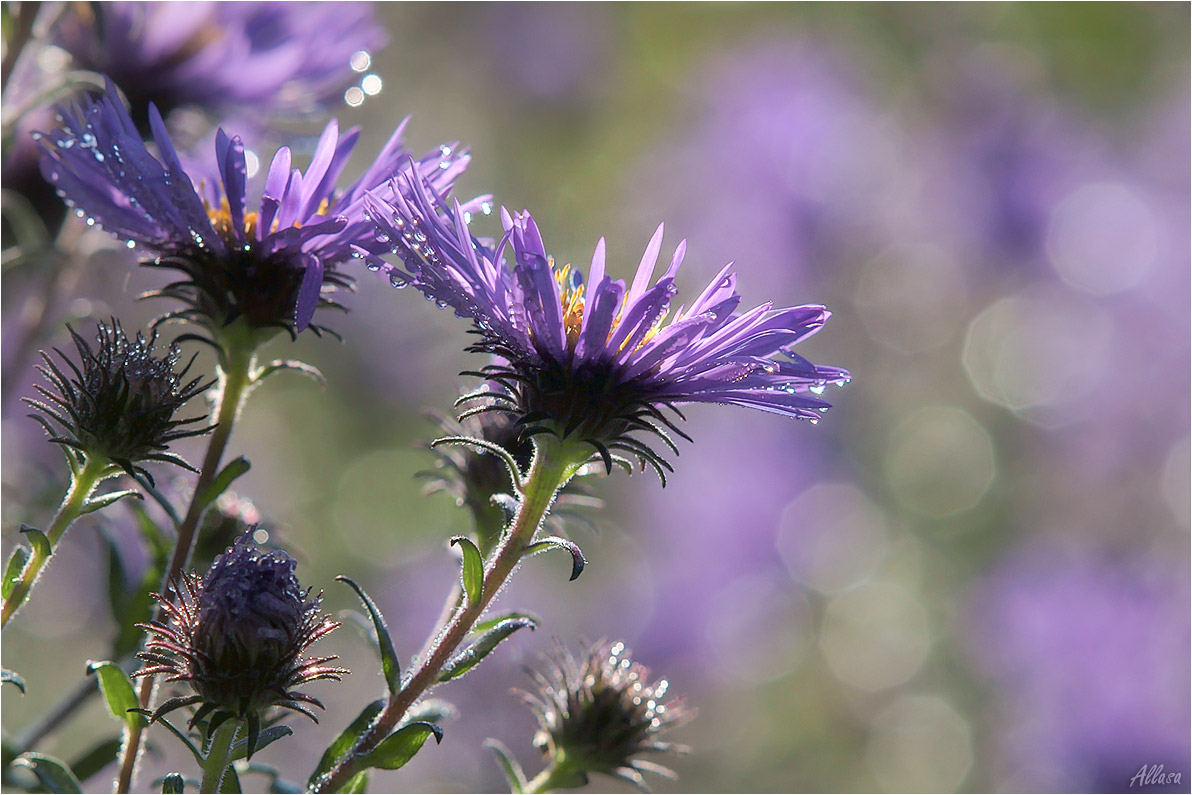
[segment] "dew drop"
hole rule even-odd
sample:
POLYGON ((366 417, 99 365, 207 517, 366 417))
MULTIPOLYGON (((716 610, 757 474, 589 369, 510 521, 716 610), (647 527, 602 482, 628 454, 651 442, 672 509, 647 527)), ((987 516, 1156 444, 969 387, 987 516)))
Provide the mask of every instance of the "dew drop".
POLYGON ((826 387, 822 384, 818 384, 809 388, 812 393, 816 395, 822 395, 824 392, 826 387))
MULTIPOLYGON (((376 272, 380 270, 381 266, 375 262, 369 262, 367 265, 367 269, 372 272, 376 272)), ((354 253, 354 256, 360 257, 359 253, 354 253)))

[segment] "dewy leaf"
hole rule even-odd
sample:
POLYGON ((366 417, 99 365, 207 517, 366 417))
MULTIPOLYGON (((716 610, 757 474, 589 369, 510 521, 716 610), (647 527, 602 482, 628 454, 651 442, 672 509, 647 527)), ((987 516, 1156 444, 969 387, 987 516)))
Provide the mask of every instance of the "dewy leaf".
POLYGON ((423 745, 427 738, 433 735, 437 743, 442 741, 443 730, 436 725, 423 722, 408 723, 390 735, 359 761, 365 766, 388 770, 396 770, 408 763, 423 745))
POLYGON ((0 669, 0 683, 8 683, 12 684, 18 688, 23 695, 26 691, 26 686, 22 677, 14 671, 7 669, 0 669))
POLYGON ((334 740, 324 753, 308 782, 308 787, 313 787, 318 779, 330 771, 337 761, 351 750, 354 745, 367 730, 375 718, 382 710, 386 703, 386 699, 380 698, 369 704, 351 724, 334 740))
POLYGON ((521 766, 506 746, 498 740, 490 738, 484 741, 483 745, 494 753, 505 775, 511 794, 518 795, 524 792, 527 780, 521 766))
POLYGON ((200 506, 205 507, 219 497, 231 484, 235 480, 250 470, 251 465, 247 458, 240 456, 226 465, 199 496, 197 501, 200 506))
POLYGON ((339 575, 335 579, 348 585, 357 593, 371 616, 376 632, 378 648, 381 657, 382 667, 387 684, 390 693, 396 693, 400 686, 400 666, 384 617, 371 599, 360 586, 345 576, 339 575))
POLYGON ((467 595, 469 604, 476 604, 481 599, 483 586, 484 572, 483 559, 479 550, 471 540, 465 536, 455 536, 450 541, 451 545, 459 544, 462 554, 461 578, 464 590, 467 595))
POLYGON ((528 619, 536 624, 539 623, 539 618, 535 614, 526 612, 511 611, 476 623, 471 630, 471 634, 476 635, 481 635, 498 624, 509 619, 520 618, 528 619))
POLYGON ((534 629, 537 625, 536 620, 526 617, 505 619, 488 630, 467 648, 448 661, 439 672, 438 681, 444 682, 461 676, 473 668, 500 644, 504 640, 518 630, 527 627, 534 629))
POLYGON ((22 545, 17 545, 5 566, 3 583, 0 587, 0 595, 3 599, 7 600, 11 594, 29 556, 29 551, 22 545))
POLYGON ((97 674, 100 689, 113 716, 128 725, 131 730, 139 726, 146 726, 147 722, 141 714, 130 711, 139 707, 139 702, 129 676, 116 664, 110 661, 95 662, 90 660, 87 665, 87 674, 97 674))
POLYGON ((585 568, 586 562, 581 550, 575 543, 557 536, 552 536, 526 546, 523 552, 523 556, 531 556, 553 548, 560 548, 565 549, 571 554, 573 561, 572 573, 570 577, 571 582, 577 579, 585 568))
POLYGON ((161 787, 162 795, 180 795, 185 792, 185 785, 183 777, 180 773, 174 772, 166 775, 162 780, 161 787))
POLYGON ((352 777, 339 792, 352 794, 357 793, 366 793, 369 781, 369 775, 367 770, 364 770, 352 777))
POLYGON ((63 761, 54 757, 34 752, 27 752, 18 757, 12 764, 25 767, 32 771, 44 788, 51 793, 81 793, 82 789, 78 779, 63 761))

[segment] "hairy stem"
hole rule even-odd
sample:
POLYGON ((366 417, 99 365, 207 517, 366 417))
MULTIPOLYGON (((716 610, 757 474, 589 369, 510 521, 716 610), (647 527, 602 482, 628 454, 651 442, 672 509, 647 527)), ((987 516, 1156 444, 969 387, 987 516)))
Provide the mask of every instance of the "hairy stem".
POLYGON ((346 754, 312 789, 316 792, 337 792, 356 772, 356 758, 366 753, 388 736, 415 701, 437 683, 439 673, 515 569, 522 556, 524 548, 531 542, 559 491, 581 466, 588 454, 554 439, 540 436, 533 462, 521 485, 522 499, 512 524, 486 565, 480 599, 473 603, 464 602, 453 614, 443 631, 437 634, 401 690, 390 696, 387 705, 350 753, 346 754))
MULTIPOLYGON (((227 352, 227 367, 218 369, 217 403, 217 425, 211 436, 189 508, 178 529, 178 537, 159 592, 165 594, 170 584, 180 576, 191 554, 203 508, 200 497, 216 476, 236 419, 249 390, 254 360, 254 347, 250 345, 230 346, 227 352)), ((126 727, 115 793, 129 793, 139 751, 143 726, 126 727)), ((141 708, 148 708, 154 688, 154 676, 146 676, 141 679, 137 692, 141 708)))
POLYGON ((111 471, 112 464, 104 458, 97 456, 89 456, 80 470, 72 476, 72 482, 59 509, 45 534, 49 541, 49 550, 34 544, 32 553, 26 562, 8 598, 0 611, 0 627, 6 626, 17 610, 27 598, 33 585, 57 543, 68 527, 83 511, 87 499, 97 486, 111 471))
POLYGON ((240 727, 240 720, 228 720, 217 729, 211 741, 207 757, 203 767, 203 774, 200 786, 200 793, 218 793, 223 777, 229 764, 231 755, 231 748, 240 727))

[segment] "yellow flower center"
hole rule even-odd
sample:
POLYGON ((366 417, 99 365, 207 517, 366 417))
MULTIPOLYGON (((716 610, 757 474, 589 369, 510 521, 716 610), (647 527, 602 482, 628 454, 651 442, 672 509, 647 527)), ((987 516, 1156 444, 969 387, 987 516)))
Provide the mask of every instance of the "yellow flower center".
MULTIPOLYGON (((578 279, 571 278, 571 264, 566 264, 556 270, 553 258, 548 258, 548 262, 553 271, 560 290, 562 313, 568 348, 574 353, 582 327, 585 301, 584 294, 584 284, 578 279)), ((655 321, 650 329, 633 350, 640 350, 665 324, 665 320, 669 313, 669 306, 655 321)), ((626 294, 610 327, 607 343, 615 333, 622 319, 628 294, 626 294)), ((623 350, 630 340, 628 336, 619 350, 623 350)))

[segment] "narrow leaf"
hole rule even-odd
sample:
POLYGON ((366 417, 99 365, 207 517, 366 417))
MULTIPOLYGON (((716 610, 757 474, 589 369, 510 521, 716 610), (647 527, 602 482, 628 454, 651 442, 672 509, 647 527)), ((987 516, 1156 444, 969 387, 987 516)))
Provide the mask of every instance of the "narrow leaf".
POLYGON ((405 725, 390 735, 360 760, 363 765, 380 769, 391 770, 399 769, 409 762, 423 745, 428 737, 434 736, 437 743, 442 741, 443 730, 436 725, 423 722, 413 722, 405 725))
POLYGON ((128 725, 130 729, 147 725, 145 718, 137 712, 131 712, 140 705, 129 675, 115 663, 108 661, 95 662, 90 660, 87 665, 87 674, 97 674, 100 689, 107 703, 109 710, 114 717, 128 725))
POLYGON ((493 752, 505 775, 511 794, 518 795, 524 792, 527 780, 519 763, 506 746, 498 740, 489 738, 482 744, 493 752))
POLYGON ((503 641, 518 630, 527 627, 533 629, 538 625, 535 620, 525 617, 507 618, 490 629, 467 648, 448 661, 439 672, 438 681, 444 682, 461 676, 471 670, 503 641))
POLYGON ((327 383, 326 379, 317 367, 298 360, 285 360, 279 359, 270 362, 256 371, 253 375, 253 381, 257 383, 282 370, 290 370, 311 378, 325 388, 327 383))
POLYGON ((459 544, 462 554, 461 578, 464 590, 467 595, 469 605, 478 603, 482 595, 484 572, 484 565, 482 556, 475 544, 465 536, 456 536, 450 540, 451 545, 459 544))
POLYGON ((185 785, 183 777, 180 773, 174 772, 166 775, 162 780, 161 787, 162 795, 180 795, 185 792, 185 785))
POLYGON ((537 624, 539 620, 538 616, 528 612, 510 611, 476 623, 471 630, 471 634, 476 635, 481 635, 505 620, 516 618, 525 618, 530 620, 537 624))
POLYGON ((351 750, 354 745, 370 726, 375 718, 382 710, 386 703, 386 699, 380 698, 369 704, 351 724, 334 740, 324 753, 308 782, 308 787, 313 788, 318 779, 330 771, 337 761, 351 750))
POLYGON ((242 789, 237 772, 234 766, 229 764, 225 771, 218 790, 219 793, 227 793, 233 795, 238 795, 242 793, 242 789))
MULTIPOLYGON (((270 744, 282 738, 293 734, 293 730, 288 726, 282 725, 280 726, 273 726, 263 730, 258 735, 253 751, 254 755, 270 744)), ((238 741, 232 746, 230 761, 236 761, 246 757, 248 748, 248 737, 238 741)))
POLYGON ((204 508, 216 499, 238 478, 250 470, 251 465, 247 458, 240 456, 226 465, 206 488, 199 494, 198 503, 204 508))
POLYGON ((144 497, 140 492, 134 489, 126 489, 107 493, 93 498, 86 501, 82 507, 79 515, 90 513, 108 506, 116 502, 121 499, 128 497, 143 501, 144 497))
POLYGON ((0 669, 0 683, 8 683, 12 684, 18 688, 22 694, 26 694, 26 686, 22 677, 14 671, 7 669, 0 669))
POLYGON ((523 552, 523 556, 531 556, 553 548, 560 548, 565 549, 571 554, 573 562, 572 573, 570 577, 571 582, 577 579, 585 568, 586 562, 581 550, 575 543, 557 536, 552 536, 526 546, 523 552))
POLYGON ((22 545, 17 545, 5 566, 3 582, 0 586, 0 595, 3 599, 7 600, 11 594, 29 557, 29 551, 22 545))
POLYGON ((20 532, 25 535, 34 549, 34 551, 47 559, 52 553, 52 548, 49 539, 39 530, 30 526, 22 524, 20 527, 20 532))
POLYGON ((364 604, 372 619, 376 632, 376 638, 384 675, 390 693, 396 693, 400 686, 400 666, 384 617, 373 601, 360 586, 350 579, 342 575, 334 578, 349 585, 357 594, 364 604))
POLYGON ((78 779, 64 762, 52 756, 31 752, 27 752, 18 757, 12 764, 25 767, 32 771, 44 788, 51 793, 81 793, 82 789, 78 779))
POLYGON ((80 781, 85 781, 116 759, 122 744, 122 740, 118 735, 102 741, 83 754, 70 762, 69 766, 80 781))

